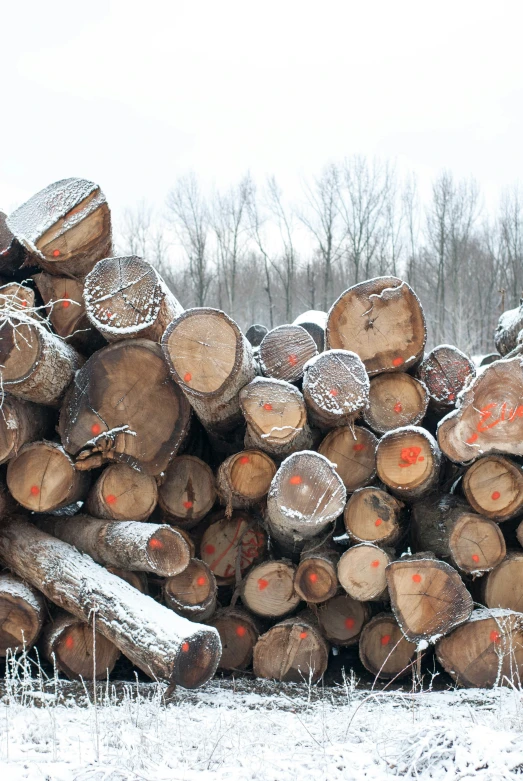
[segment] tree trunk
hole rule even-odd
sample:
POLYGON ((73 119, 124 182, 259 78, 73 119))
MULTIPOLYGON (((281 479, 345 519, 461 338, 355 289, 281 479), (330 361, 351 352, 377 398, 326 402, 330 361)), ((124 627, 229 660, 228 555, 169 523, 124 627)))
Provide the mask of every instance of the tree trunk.
POLYGON ((293 618, 287 619, 275 625, 259 638, 254 650, 253 659, 254 674, 258 677, 278 680, 283 682, 314 683, 322 677, 326 670, 328 662, 329 648, 318 628, 317 623, 310 611, 293 618))
POLYGON ((0 556, 11 569, 41 591, 52 601, 78 618, 88 622, 96 612, 96 629, 119 648, 130 660, 151 677, 179 684, 186 688, 195 688, 211 678, 217 666, 221 651, 218 633, 213 629, 189 622, 139 592, 123 580, 113 575, 71 546, 48 535, 21 518, 4 518, 0 543, 0 556))
POLYGON ((163 350, 174 377, 206 429, 216 436, 224 436, 243 422, 238 399, 239 391, 253 379, 256 373, 251 346, 233 320, 219 310, 207 308, 195 308, 182 314, 168 326, 162 339, 163 350))
POLYGON ((248 340, 252 347, 258 347, 261 343, 264 337, 268 332, 268 330, 266 326, 259 324, 252 324, 247 330, 245 334, 247 340, 248 340))
POLYGON ((523 470, 519 465, 501 456, 492 455, 481 458, 468 468, 463 479, 463 491, 470 505, 480 514, 498 522, 504 521, 518 515, 523 507, 523 470))
POLYGON ((508 552, 506 557, 496 568, 487 574, 482 583, 482 599, 487 608, 503 608, 523 613, 523 551, 514 550, 508 552))
POLYGON ((192 455, 183 455, 175 457, 170 463, 160 483, 158 491, 158 499, 159 505, 166 517, 167 522, 173 521, 182 528, 190 529, 197 525, 199 521, 207 515, 213 507, 216 497, 215 479, 211 469, 206 463, 192 455))
POLYGON ((370 610, 367 604, 353 599, 346 594, 342 593, 331 598, 326 602, 316 608, 315 612, 324 635, 334 646, 348 646, 357 645, 363 627, 369 619, 370 610))
POLYGON ((412 499, 417 498, 430 491, 438 481, 441 462, 441 453, 436 442, 430 433, 421 427, 410 426, 391 431, 383 435, 377 446, 376 456, 377 474, 380 480, 395 494, 401 498, 412 499))
POLYGON ((147 521, 157 504, 158 492, 156 481, 152 476, 144 474, 125 464, 112 464, 105 468, 90 490, 86 502, 86 509, 88 514, 100 519, 117 520, 147 521))
POLYGON ((243 605, 256 615, 266 618, 279 618, 295 610, 300 602, 300 595, 294 591, 294 581, 296 569, 291 562, 284 560, 263 562, 251 569, 242 583, 241 590, 241 596, 243 605))
POLYGON ((348 494, 366 486, 374 481, 376 474, 376 449, 378 440, 373 433, 366 429, 358 426, 341 426, 331 430, 319 445, 318 452, 333 463, 346 488, 348 494))
POLYGON ((356 419, 368 405, 369 381, 364 365, 358 356, 354 353, 342 350, 331 350, 321 354, 318 358, 307 366, 303 382, 303 395, 309 411, 311 421, 321 429, 329 429, 337 426, 352 425, 356 419))
POLYGON ((297 594, 305 601, 310 604, 320 603, 332 598, 338 590, 337 567, 339 555, 326 540, 312 540, 304 546, 300 558, 300 562, 295 573, 294 587, 297 594))
POLYGON ((219 467, 216 478, 218 493, 222 504, 226 505, 226 514, 229 518, 233 509, 245 509, 252 508, 262 500, 267 494, 277 469, 275 464, 270 457, 260 450, 245 450, 226 459, 219 467))
POLYGON ((294 326, 300 326, 306 330, 311 335, 315 342, 319 353, 323 352, 325 348, 325 329, 327 321, 327 313, 319 310, 310 310, 303 313, 296 318, 293 323, 294 326))
POLYGON ((115 343, 95 353, 81 369, 62 407, 59 424, 60 437, 67 452, 77 456, 77 469, 93 469, 109 459, 125 463, 149 475, 158 475, 164 470, 181 445, 187 432, 190 418, 190 408, 176 384, 171 381, 160 347, 147 340, 135 339, 115 343))
POLYGON ((424 359, 417 370, 417 376, 424 384, 429 394, 430 404, 434 409, 447 411, 455 406, 458 396, 469 381, 475 377, 476 371, 474 363, 463 353, 455 347, 447 345, 436 346, 424 359))
POLYGON ((245 446, 261 449, 275 459, 280 460, 295 452, 312 447, 313 439, 311 431, 307 423, 307 413, 303 396, 297 388, 286 382, 257 377, 240 391, 240 404, 247 426, 247 432, 245 438, 245 446))
POLYGON ((3 389, 13 395, 33 402, 55 407, 59 405, 64 394, 84 360, 75 350, 30 317, 20 312, 20 316, 10 315, 8 319, 4 318, 0 325, 0 363, 2 367, 3 389))
POLYGON ((365 668, 375 677, 387 680, 399 678, 411 673, 412 668, 411 663, 416 651, 416 645, 405 638, 393 614, 381 613, 372 618, 364 627, 359 641, 359 653, 360 659, 365 668))
POLYGON ((328 316, 326 332, 326 344, 329 349, 342 349, 355 351, 364 363, 369 375, 395 371, 405 371, 416 363, 422 355, 426 340, 426 331, 424 315, 418 298, 408 285, 396 277, 379 277, 358 284, 345 291, 332 306, 328 316))
POLYGON ((253 650, 259 636, 259 629, 253 617, 246 611, 236 607, 229 607, 218 611, 207 623, 217 629, 219 633, 223 651, 218 668, 225 671, 235 671, 244 670, 252 664, 253 650))
POLYGON ((496 348, 500 355, 505 356, 517 346, 519 334, 523 328, 523 304, 520 302, 520 306, 514 309, 505 311, 500 317, 494 336, 494 340, 496 348))
POLYGON ((268 332, 259 346, 259 357, 262 374, 266 377, 289 382, 297 382, 303 377, 304 367, 306 363, 318 354, 316 343, 310 334, 302 326, 281 325, 268 332))
POLYGON ((17 456, 9 462, 7 470, 7 485, 13 497, 24 507, 34 512, 45 513, 65 507, 85 498, 89 487, 90 478, 87 474, 77 471, 70 457, 59 444, 45 441, 29 443, 23 446, 17 456))
POLYGON ((72 178, 53 183, 33 196, 8 217, 7 226, 43 270, 56 275, 83 278, 93 267, 97 261, 112 255, 111 221, 109 208, 104 195, 96 184, 82 179, 72 178))
POLYGON ((0 575, 0 657, 5 657, 8 653, 22 652, 30 649, 38 638, 44 621, 46 610, 45 600, 39 592, 27 584, 17 576, 5 573, 0 575))
POLYGON ((77 515, 72 517, 58 518, 47 518, 39 523, 39 527, 47 533, 75 547, 99 563, 133 571, 154 572, 157 576, 168 577, 180 573, 188 566, 190 559, 189 547, 180 532, 170 526, 132 521, 111 521, 99 520, 86 515, 77 515))
POLYGON ((193 621, 206 621, 215 613, 217 601, 217 587, 216 580, 212 572, 205 562, 192 557, 188 566, 180 573, 170 577, 164 582, 163 592, 166 605, 179 614, 193 621))
POLYGON ((0 409, 0 464, 5 463, 17 456, 21 449, 26 443, 41 439, 45 434, 49 433, 50 423, 50 418, 48 409, 8 394, 4 394, 0 409))
POLYGON ((255 518, 246 513, 239 511, 234 511, 230 519, 225 517, 223 513, 217 513, 215 517, 219 519, 210 524, 203 535, 200 546, 200 557, 210 568, 216 578, 218 585, 227 585, 239 580, 247 570, 265 556, 267 545, 267 537, 255 518))
POLYGON ((370 383, 369 400, 369 406, 363 413, 363 417, 367 425, 380 435, 401 427, 421 424, 427 410, 429 399, 427 390, 424 384, 405 373, 386 373, 373 378, 370 383))
POLYGON ((363 543, 349 548, 341 557, 338 564, 338 581, 348 595, 359 602, 388 600, 387 585, 385 571, 392 559, 392 552, 382 549, 375 545, 368 543, 363 543))
POLYGON ((391 546, 398 542, 404 530, 402 514, 404 504, 388 494, 384 490, 374 487, 367 487, 355 491, 347 503, 344 513, 344 521, 347 532, 354 542, 370 542, 378 545, 391 546))
POLYGON ((84 621, 66 613, 61 613, 46 625, 42 638, 42 649, 44 657, 71 680, 104 680, 110 675, 120 655, 119 649, 109 640, 84 621))

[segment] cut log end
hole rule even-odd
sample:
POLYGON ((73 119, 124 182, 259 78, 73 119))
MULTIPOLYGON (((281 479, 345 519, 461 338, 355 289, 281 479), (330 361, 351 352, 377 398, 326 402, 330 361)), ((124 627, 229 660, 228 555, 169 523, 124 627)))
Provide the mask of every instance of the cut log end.
POLYGON ((169 465, 161 481, 158 492, 158 498, 160 507, 167 517, 175 519, 177 525, 183 528, 189 529, 196 525, 213 507, 216 497, 215 479, 212 471, 208 465, 200 459, 190 455, 182 455, 174 458, 169 465))
POLYGON ((366 429, 358 426, 341 426, 330 431, 319 446, 318 451, 333 463, 349 494, 373 482, 376 475, 376 448, 378 440, 373 433, 366 429))
POLYGON ((203 536, 200 547, 200 558, 208 565, 215 576, 219 585, 231 584, 235 582, 237 575, 240 576, 265 555, 267 544, 267 537, 254 518, 243 512, 234 511, 230 520, 219 513, 217 520, 210 524, 203 536))
POLYGON ((250 666, 253 656, 253 650, 259 636, 258 629, 252 617, 248 612, 236 607, 231 607, 218 611, 207 623, 216 628, 219 633, 222 646, 222 654, 219 665, 219 669, 227 671, 234 671, 243 670, 250 666))
POLYGON ((219 494, 223 504, 225 504, 229 511, 233 508, 241 509, 251 507, 262 500, 267 494, 276 471, 276 466, 270 457, 260 450, 249 449, 233 455, 228 458, 220 465, 217 475, 217 485, 219 494))
POLYGON ((18 577, 8 574, 2 574, 0 578, 0 657, 4 657, 9 653, 21 652, 30 649, 36 642, 43 624, 45 613, 45 602, 41 594, 18 577))
POLYGON ((212 572, 205 562, 192 558, 186 568, 180 573, 167 579, 164 584, 164 597, 167 605, 181 615, 192 620, 204 621, 210 618, 215 611, 217 590, 216 580, 212 572))
POLYGON ((417 370, 417 376, 424 384, 429 394, 431 406, 437 409, 449 409, 455 406, 458 396, 467 384, 476 374, 474 363, 463 353, 455 347, 447 345, 436 346, 424 359, 417 370))
POLYGON ((143 474, 124 464, 112 464, 105 469, 91 489, 87 498, 86 507, 88 513, 95 517, 112 520, 126 520, 145 521, 150 517, 156 505, 158 495, 156 480, 151 476, 143 474))
POLYGON ((332 644, 339 646, 349 646, 357 644, 362 630, 370 615, 370 611, 367 605, 363 602, 355 600, 348 595, 340 594, 330 599, 316 609, 317 618, 325 636, 332 644))
POLYGON ((414 498, 430 491, 438 480, 441 461, 441 454, 435 441, 428 431, 419 427, 405 427, 389 432, 382 437, 377 447, 376 460, 378 477, 394 493, 401 497, 414 498))
POLYGON ((246 577, 241 590, 243 604, 255 614, 264 617, 277 618, 292 612, 300 602, 300 595, 295 592, 294 586, 295 568, 289 561, 267 561, 253 568, 246 577))
POLYGON ((480 514, 497 521, 504 521, 518 514, 523 506, 523 470, 516 464, 501 456, 487 456, 480 459, 467 469, 463 481, 463 490, 470 505, 480 514))
POLYGON ((270 378, 294 382, 298 381, 303 375, 304 367, 307 362, 318 354, 316 343, 307 331, 300 326, 284 325, 275 328, 267 333, 259 347, 259 355, 261 368, 263 375, 270 378))
POLYGON ((49 624, 44 631, 43 640, 43 649, 45 657, 70 679, 75 680, 103 680, 111 673, 117 660, 120 656, 120 652, 114 644, 86 623, 72 616, 62 615, 49 624))
POLYGON ((337 426, 351 424, 368 405, 369 391, 369 380, 363 363, 356 353, 345 350, 330 350, 323 353, 306 367, 303 384, 303 393, 314 424, 322 428, 331 428, 337 426))
POLYGON ((375 545, 363 543, 350 548, 341 556, 338 565, 338 580, 345 591, 354 599, 362 602, 387 599, 387 583, 385 573, 386 568, 390 562, 389 554, 375 545))
POLYGON ((260 637, 254 649, 253 660, 253 667, 255 675, 262 678, 275 679, 283 682, 314 683, 321 678, 326 669, 328 661, 328 646, 314 624, 305 619, 298 617, 293 619, 289 619, 276 625, 260 637))
POLYGON ((384 680, 396 679, 411 673, 411 663, 416 651, 416 645, 405 638, 396 620, 392 614, 378 614, 363 629, 360 639, 359 648, 360 659, 365 668, 373 675, 384 680))
POLYGON ((364 412, 364 419, 368 426, 378 433, 385 433, 404 426, 421 424, 427 410, 429 398, 426 386, 406 373, 386 373, 373 378, 370 383, 369 400, 369 406, 364 412))
POLYGON ((315 556, 311 553, 307 558, 303 559, 298 566, 295 577, 294 586, 296 593, 305 601, 312 604, 324 602, 335 595, 338 587, 337 573, 335 562, 319 555, 315 556))
POLYGON ((345 528, 352 539, 357 542, 370 542, 380 545, 391 545, 399 540, 402 532, 400 517, 403 504, 380 488, 367 487, 355 491, 347 503, 344 513, 345 528))

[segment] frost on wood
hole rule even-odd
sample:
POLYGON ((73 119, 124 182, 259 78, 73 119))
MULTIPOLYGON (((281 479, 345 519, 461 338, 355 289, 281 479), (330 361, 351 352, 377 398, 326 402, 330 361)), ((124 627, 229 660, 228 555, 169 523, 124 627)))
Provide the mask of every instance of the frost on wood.
POLYGON ((467 384, 476 374, 476 369, 472 360, 454 346, 442 344, 436 347, 424 358, 417 371, 417 377, 423 382, 427 389, 430 397, 431 405, 437 409, 449 409, 455 406, 459 395, 467 384))
POLYGON ((369 399, 369 379, 364 365, 356 353, 345 350, 328 350, 306 364, 303 385, 303 394, 313 423, 321 428, 331 428, 335 426, 351 424, 359 414, 367 408, 369 399))
POLYGON ((291 382, 295 382, 301 379, 305 364, 318 353, 316 343, 308 332, 300 326, 294 325, 283 325, 275 328, 267 333, 259 347, 259 357, 262 374, 267 377, 291 382))
POLYGON ((518 346, 518 338, 523 328, 523 304, 520 303, 520 306, 514 309, 505 311, 500 317, 497 328, 494 335, 494 340, 496 348, 501 356, 505 356, 518 346))
POLYGON ((30 648, 37 640, 45 618, 45 600, 40 593, 15 575, 3 574, 0 577, 0 657, 5 657, 8 653, 21 652, 30 648))

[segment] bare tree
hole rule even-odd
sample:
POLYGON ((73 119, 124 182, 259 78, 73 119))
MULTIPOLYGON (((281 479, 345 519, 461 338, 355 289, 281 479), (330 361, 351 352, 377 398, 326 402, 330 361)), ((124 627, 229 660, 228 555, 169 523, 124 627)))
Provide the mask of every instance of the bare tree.
POLYGON ((502 285, 507 294, 506 301, 508 308, 517 306, 523 295, 523 193, 519 184, 507 190, 502 195, 499 220, 500 226, 501 244, 500 248, 504 262, 502 266, 502 285))
POLYGON ((226 295, 228 312, 235 318, 237 282, 240 264, 245 258, 248 251, 249 238, 247 213, 251 187, 250 177, 246 176, 234 187, 224 194, 216 193, 213 199, 211 217, 212 225, 216 239, 219 280, 219 286, 223 285, 226 295))

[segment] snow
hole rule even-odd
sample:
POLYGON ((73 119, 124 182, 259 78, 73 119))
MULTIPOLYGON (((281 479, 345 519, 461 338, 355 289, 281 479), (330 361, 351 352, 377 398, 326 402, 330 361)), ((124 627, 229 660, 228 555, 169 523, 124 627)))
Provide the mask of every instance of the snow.
POLYGON ((327 313, 319 310, 309 310, 299 315, 294 321, 293 325, 313 324, 324 330, 327 323, 327 313))
POLYGON ((357 690, 352 678, 343 686, 328 688, 259 682, 254 693, 250 681, 214 681, 195 693, 177 693, 165 703, 165 689, 155 686, 98 687, 98 704, 94 706, 91 686, 86 684, 83 705, 74 704, 74 685, 59 682, 57 699, 53 684, 45 690, 29 685, 8 688, 9 695, 3 698, 4 717, 0 721, 0 774, 10 781, 74 781, 194 781, 198 779, 227 781, 380 781, 389 778, 417 779, 421 781, 504 781, 520 778, 523 765, 523 701, 520 689, 382 692, 357 690))

